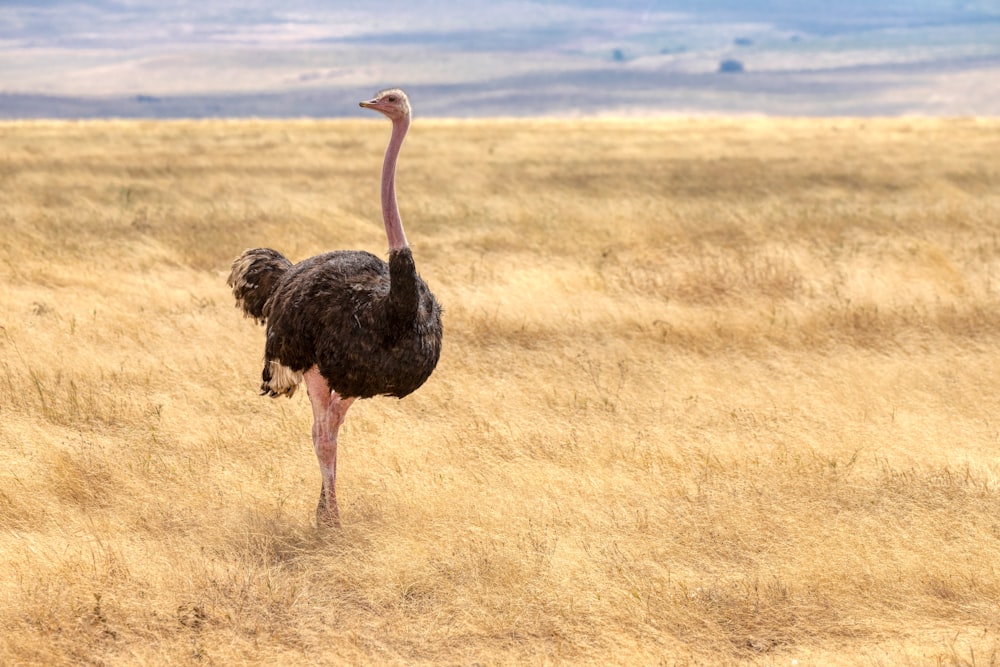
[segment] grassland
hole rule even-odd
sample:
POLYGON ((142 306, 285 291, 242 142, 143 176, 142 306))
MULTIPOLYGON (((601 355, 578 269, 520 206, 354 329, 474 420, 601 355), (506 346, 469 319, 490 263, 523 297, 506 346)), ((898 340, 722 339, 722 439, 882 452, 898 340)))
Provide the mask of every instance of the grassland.
POLYGON ((289 401, 256 397, 263 331, 240 317, 223 282, 230 260, 246 247, 268 244, 296 260, 333 247, 384 250, 376 181, 388 128, 382 121, 0 123, 0 660, 10 665, 459 664, 705 664, 984 665, 1000 656, 1000 120, 727 120, 656 121, 416 121, 400 161, 399 201, 420 269, 446 308, 445 352, 430 382, 405 400, 377 399, 355 404, 342 431, 339 492, 344 527, 331 533, 311 525, 320 478, 309 441, 310 411, 303 394, 289 401))

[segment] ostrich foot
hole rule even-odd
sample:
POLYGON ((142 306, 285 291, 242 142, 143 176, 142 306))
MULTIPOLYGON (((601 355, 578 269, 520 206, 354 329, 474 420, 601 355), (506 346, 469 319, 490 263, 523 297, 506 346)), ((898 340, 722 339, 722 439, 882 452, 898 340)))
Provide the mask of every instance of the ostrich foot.
POLYGON ((340 528, 339 510, 335 495, 328 496, 326 485, 324 483, 316 510, 316 518, 317 526, 321 528, 340 528))

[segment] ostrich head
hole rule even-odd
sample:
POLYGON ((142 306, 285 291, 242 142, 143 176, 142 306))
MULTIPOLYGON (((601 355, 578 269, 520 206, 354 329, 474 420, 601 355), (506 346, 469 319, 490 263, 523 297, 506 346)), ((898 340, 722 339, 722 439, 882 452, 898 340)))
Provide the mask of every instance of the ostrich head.
POLYGON ((408 98, 405 92, 397 88, 380 91, 372 100, 361 102, 360 106, 378 111, 394 121, 409 117, 410 113, 410 106, 408 98))

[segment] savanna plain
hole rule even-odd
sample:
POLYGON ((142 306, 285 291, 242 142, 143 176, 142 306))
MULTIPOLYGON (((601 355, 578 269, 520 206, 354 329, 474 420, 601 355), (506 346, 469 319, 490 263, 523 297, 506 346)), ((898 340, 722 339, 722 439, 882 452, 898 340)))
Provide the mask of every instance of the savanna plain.
POLYGON ((311 411, 303 391, 290 400, 257 397, 264 329, 241 317, 224 282, 232 259, 247 247, 274 246, 294 261, 333 248, 361 248, 386 256, 377 181, 389 128, 385 121, 4 122, 0 132, 0 665, 535 664, 991 665, 1000 657, 1000 121, 977 119, 415 120, 399 162, 399 205, 420 271, 445 307, 445 348, 437 371, 415 395, 357 402, 341 431, 338 489, 343 527, 317 530, 313 512, 321 481, 310 441, 311 411))

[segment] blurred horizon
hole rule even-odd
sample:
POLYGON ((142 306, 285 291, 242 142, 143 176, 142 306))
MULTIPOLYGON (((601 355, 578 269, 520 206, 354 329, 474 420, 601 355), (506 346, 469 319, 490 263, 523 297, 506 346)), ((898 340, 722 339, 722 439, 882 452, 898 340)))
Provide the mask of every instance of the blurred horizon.
POLYGON ((406 87, 422 116, 450 117, 541 116, 573 117, 675 115, 890 116, 907 115, 996 116, 1000 108, 1000 5, 980 0, 919 0, 900 8, 896 2, 847 0, 832 8, 816 0, 790 1, 681 0, 608 2, 600 0, 428 2, 424 0, 326 4, 315 0, 287 3, 182 1, 165 6, 146 0, 12 1, 0 13, 0 118, 350 117, 360 115, 356 102, 389 85, 406 87))

